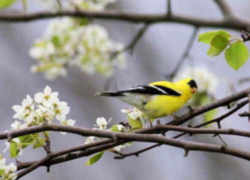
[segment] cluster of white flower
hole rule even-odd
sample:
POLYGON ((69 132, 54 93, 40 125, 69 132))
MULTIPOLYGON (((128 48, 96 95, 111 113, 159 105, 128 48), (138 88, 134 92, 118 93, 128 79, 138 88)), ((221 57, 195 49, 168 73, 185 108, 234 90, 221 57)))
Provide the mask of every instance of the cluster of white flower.
POLYGON ((128 109, 121 109, 121 112, 127 114, 129 120, 130 119, 139 119, 143 120, 143 113, 136 108, 132 108, 128 109))
POLYGON ((208 70, 207 68, 200 66, 193 67, 189 66, 187 66, 179 71, 179 73, 175 76, 174 81, 177 81, 184 78, 189 77, 193 78, 197 83, 198 85, 198 91, 199 93, 204 92, 206 92, 211 95, 214 95, 216 91, 217 86, 219 81, 216 75, 208 70))
POLYGON ((15 171, 16 173, 17 167, 13 164, 15 163, 10 163, 8 166, 6 163, 6 159, 3 158, 1 154, 0 155, 0 179, 3 180, 15 180, 16 178, 17 177, 15 171))
POLYGON ((107 5, 111 3, 113 3, 116 1, 114 0, 69 0, 65 6, 67 7, 65 8, 75 9, 88 10, 95 11, 99 11, 104 10, 107 5))
POLYGON ((62 18, 51 22, 44 36, 36 41, 33 45, 30 51, 30 55, 39 63, 31 68, 32 72, 45 72, 46 77, 52 80, 59 76, 66 76, 66 66, 72 65, 80 67, 83 72, 90 74, 99 73, 106 76, 110 76, 112 74, 115 67, 121 68, 125 67, 125 57, 123 53, 118 54, 114 59, 113 56, 114 52, 122 51, 123 47, 122 44, 114 42, 110 40, 106 30, 101 26, 93 24, 81 25, 81 20, 77 20, 69 18, 62 18))
POLYGON ((58 0, 41 0, 41 2, 44 7, 44 8, 48 9, 52 11, 57 11, 58 10, 60 5, 59 5, 58 1, 59 2, 58 0))
POLYGON ((69 10, 75 10, 73 9, 81 10, 98 11, 104 10, 107 5, 116 1, 114 0, 60 0, 60 5, 58 0, 41 0, 41 1, 47 9, 54 11, 58 10, 61 8, 69 10))
POLYGON ((122 109, 121 112, 127 115, 129 125, 130 125, 132 129, 139 129, 144 127, 149 119, 147 118, 145 114, 136 108, 134 107, 135 108, 126 109, 122 109))
MULTIPOLYGON (((124 132, 126 130, 125 126, 124 126, 121 124, 116 124, 114 125, 110 128, 108 128, 108 123, 111 121, 107 121, 104 117, 98 117, 96 120, 95 128, 93 129, 105 130, 117 132, 124 132)), ((100 140, 101 139, 93 136, 90 136, 86 138, 84 144, 87 144, 95 142, 98 140, 100 140)), ((120 145, 113 148, 111 151, 113 150, 115 151, 119 151, 119 152, 123 149, 131 145, 131 143, 126 143, 121 145, 120 145)))
MULTIPOLYGON (((108 126, 108 121, 103 117, 98 117, 96 120, 96 125, 95 123, 96 128, 93 129, 95 129, 106 130, 108 126)), ((84 144, 87 144, 95 142, 97 139, 98 141, 98 138, 94 136, 90 136, 88 137, 87 137, 84 144)))
POLYGON ((35 94, 33 99, 29 94, 24 100, 23 100, 21 105, 15 105, 12 107, 15 112, 13 118, 19 120, 13 121, 15 122, 11 124, 12 129, 20 129, 32 126, 40 125, 45 123, 49 123, 50 124, 55 119, 57 120, 63 125, 73 126, 75 123, 75 121, 71 119, 67 119, 66 117, 70 110, 70 108, 67 104, 66 102, 62 101, 59 100, 57 92, 52 92, 51 88, 47 86, 44 90, 44 92, 39 92, 35 94))
MULTIPOLYGON (((121 68, 125 68, 125 57, 124 53, 117 53, 122 51, 124 48, 122 44, 112 41, 104 27, 92 23, 86 18, 70 18, 62 18, 51 21, 44 35, 40 38, 36 40, 30 50, 30 56, 36 60, 38 64, 31 68, 31 72, 44 72, 46 78, 52 80, 60 76, 64 76, 67 74, 66 67, 71 65, 79 67, 84 72, 90 74, 98 73, 107 77, 111 75, 116 67, 121 68)), ((80 9, 100 10, 104 9, 107 4, 113 2, 113 0, 72 0, 67 2, 73 7, 80 9)))

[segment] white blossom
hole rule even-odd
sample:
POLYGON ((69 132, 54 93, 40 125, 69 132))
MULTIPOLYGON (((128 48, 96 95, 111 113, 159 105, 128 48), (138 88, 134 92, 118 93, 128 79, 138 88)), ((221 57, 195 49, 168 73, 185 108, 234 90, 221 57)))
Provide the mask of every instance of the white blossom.
POLYGON ((59 5, 56 0, 41 0, 41 1, 45 7, 47 9, 55 11, 59 9, 59 5))
MULTIPOLYGON (((107 5, 111 3, 115 2, 115 0, 61 0, 60 3, 62 7, 63 8, 71 10, 75 10, 76 9, 94 11, 99 11, 104 10, 107 5)), ((60 6, 56 0, 55 1, 47 0, 41 0, 42 4, 46 7, 45 8, 50 10, 55 11, 60 9, 60 6)))
POLYGON ((58 92, 53 92, 51 88, 47 85, 43 91, 44 92, 39 92, 34 95, 34 100, 31 96, 27 95, 27 97, 23 100, 21 105, 17 105, 13 106, 13 110, 15 111, 13 118, 17 119, 19 119, 14 121, 11 125, 12 129, 22 129, 31 126, 40 125, 46 123, 53 123, 53 120, 58 120, 61 124, 66 125, 73 126, 76 122, 71 119, 67 120, 67 115, 68 115, 70 111, 70 107, 68 106, 67 102, 61 101, 60 100, 58 96, 58 92))
POLYGON ((17 168, 15 164, 14 163, 6 164, 6 159, 3 158, 1 154, 0 157, 0 169, 1 175, 0 173, 1 180, 15 180, 17 176, 16 174, 17 168))
POLYGON ((57 120, 61 121, 66 119, 66 115, 70 112, 70 107, 66 104, 68 103, 61 101, 63 102, 57 103, 59 104, 54 104, 56 117, 57 120))
POLYGON ((53 67, 47 70, 45 76, 45 78, 52 81, 54 80, 59 76, 65 77, 67 75, 67 71, 66 70, 63 66, 58 66, 60 67, 53 67))
POLYGON ((98 119, 97 117, 96 123, 99 129, 107 129, 108 122, 107 121, 104 117, 99 117, 98 119))
POLYGON ((201 66, 197 66, 191 67, 192 66, 187 66, 179 71, 179 73, 175 76, 174 81, 177 81, 184 78, 189 77, 193 78, 197 83, 198 85, 198 92, 206 92, 209 94, 214 95, 216 91, 216 90, 219 80, 217 76, 206 68, 201 66))
POLYGON ((132 108, 130 109, 122 109, 121 112, 127 114, 128 118, 135 119, 133 120, 138 119, 144 118, 143 117, 143 113, 139 110, 136 108, 132 108))
POLYGON ((90 137, 87 137, 84 143, 84 144, 88 144, 92 143, 96 141, 96 137, 92 136, 88 136, 90 137))
POLYGON ((113 150, 118 151, 116 152, 121 152, 121 150, 126 148, 132 145, 130 144, 132 143, 127 143, 120 145, 113 148, 113 150))
POLYGON ((88 24, 82 25, 81 20, 70 18, 62 18, 51 21, 45 34, 35 42, 30 50, 30 56, 36 60, 37 64, 31 67, 31 72, 44 72, 47 79, 52 80, 60 76, 64 76, 67 74, 66 67, 71 66, 75 66, 79 68, 85 73, 90 74, 98 73, 108 77, 114 72, 114 68, 123 68, 126 66, 124 53, 120 53, 114 57, 114 52, 119 52, 123 50, 123 44, 115 42, 111 40, 105 28, 99 25, 93 24, 88 24))
POLYGON ((121 131, 119 132, 124 131, 125 127, 123 125, 119 124, 117 124, 117 127, 118 131, 121 131))
POLYGON ((40 121, 44 122, 42 123, 47 123, 51 124, 55 116, 55 114, 54 110, 50 105, 50 107, 42 105, 38 105, 36 110, 34 114, 36 115, 34 119, 34 124, 39 125, 41 122, 40 121))
POLYGON ((15 121, 11 124, 11 128, 14 130, 23 129, 23 128, 27 128, 27 124, 23 124, 19 121, 15 120, 17 121, 15 121))
POLYGON ((75 8, 83 10, 100 11, 105 9, 106 6, 111 3, 115 2, 115 0, 69 0, 67 4, 66 3, 66 8, 70 8, 71 9, 75 8))
POLYGON ((56 52, 55 48, 52 42, 49 42, 45 43, 41 40, 39 39, 35 42, 36 46, 33 47, 30 51, 30 53, 29 51, 31 57, 36 58, 44 58, 44 57, 48 58, 56 52))
POLYGON ((58 103, 59 101, 58 96, 58 92, 52 92, 51 88, 48 86, 46 86, 43 92, 36 93, 34 96, 34 99, 36 103, 41 104, 45 106, 49 106, 48 107, 53 105, 54 103, 58 103))
POLYGON ((15 115, 14 113, 13 118, 21 120, 27 120, 32 117, 32 112, 34 109, 34 103, 32 98, 31 98, 28 94, 24 100, 23 100, 21 105, 15 105, 11 108, 15 111, 15 115))
POLYGON ((62 120, 61 123, 62 125, 67 126, 74 126, 76 121, 71 119, 67 120, 62 120))

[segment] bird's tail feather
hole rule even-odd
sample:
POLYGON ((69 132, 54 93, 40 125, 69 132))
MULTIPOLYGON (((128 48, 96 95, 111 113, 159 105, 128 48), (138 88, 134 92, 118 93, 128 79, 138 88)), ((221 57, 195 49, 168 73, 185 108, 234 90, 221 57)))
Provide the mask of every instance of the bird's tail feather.
POLYGON ((105 96, 112 97, 123 96, 123 93, 119 91, 115 92, 102 92, 96 93, 96 96, 105 96))

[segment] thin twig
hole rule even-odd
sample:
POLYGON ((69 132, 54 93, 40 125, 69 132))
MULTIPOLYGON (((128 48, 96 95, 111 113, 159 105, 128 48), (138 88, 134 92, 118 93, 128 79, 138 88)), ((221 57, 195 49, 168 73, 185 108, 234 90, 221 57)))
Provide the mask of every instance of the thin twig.
POLYGON ((126 47, 119 51, 113 52, 112 56, 111 57, 112 60, 116 58, 116 57, 122 53, 127 52, 125 51, 129 51, 131 55, 132 54, 133 54, 134 49, 137 44, 139 41, 141 39, 148 29, 150 25, 151 24, 146 23, 148 24, 144 24, 135 35, 130 42, 126 47))
POLYGON ((244 113, 240 113, 239 116, 242 117, 250 117, 250 113, 248 112, 242 112, 244 113))
POLYGON ((186 122, 190 119, 203 113, 208 111, 219 107, 226 106, 231 103, 239 100, 240 99, 247 97, 250 92, 250 88, 249 88, 234 94, 225 98, 218 100, 213 103, 203 106, 200 108, 195 109, 190 113, 187 114, 183 116, 179 119, 178 120, 174 120, 168 123, 169 124, 174 125, 178 125, 182 124, 186 122))
POLYGON ((40 160, 35 163, 34 163, 30 166, 24 170, 18 173, 17 175, 17 179, 19 179, 29 173, 33 171, 43 164, 51 158, 49 154, 46 156, 46 157, 40 160))
MULTIPOLYGON (((248 112, 250 115, 250 104, 249 102, 248 108, 248 112)), ((248 95, 248 100, 250 103, 250 92, 248 95)), ((250 116, 248 116, 248 122, 250 122, 250 116)))
MULTIPOLYGON (((247 77, 239 79, 238 83, 241 84, 245 83, 250 82, 250 77, 247 77)), ((249 37, 250 37, 250 36, 249 35, 249 37)))
POLYGON ((171 17, 172 13, 172 5, 171 0, 167 0, 167 16, 170 17, 171 17))
MULTIPOLYGON (((198 125, 194 126, 194 128, 198 128, 203 127, 216 122, 224 120, 226 118, 240 109, 246 105, 246 104, 250 102, 247 100, 240 103, 233 109, 221 116, 212 120, 202 123, 198 125)), ((140 154, 155 148, 161 146, 161 144, 155 144, 134 152, 124 154, 121 156, 117 156, 114 158, 118 159, 122 159, 127 157, 136 155, 137 157, 140 154)), ((194 134, 193 132, 187 131, 185 132, 183 132, 173 137, 175 139, 176 139, 183 136, 187 134, 194 134)))
POLYGON ((56 0, 58 7, 59 11, 63 10, 62 9, 62 5, 61 0, 56 0))
POLYGON ((133 38, 131 42, 125 47, 125 51, 128 50, 130 50, 130 53, 133 54, 134 49, 136 45, 138 42, 146 32, 147 31, 150 24, 146 23, 147 24, 144 24, 142 28, 139 29, 139 30, 133 38))
POLYGON ((224 114, 219 117, 214 119, 200 124, 193 127, 198 128, 203 127, 208 125, 214 123, 221 121, 228 117, 243 107, 250 102, 247 100, 243 101, 242 102, 237 104, 236 107, 224 114))
POLYGON ((192 48, 195 41, 195 39, 198 33, 199 27, 194 27, 194 29, 192 35, 191 35, 186 47, 186 48, 183 53, 179 60, 178 60, 177 64, 174 69, 170 74, 166 75, 166 78, 169 79, 173 79, 173 78, 177 73, 186 59, 189 57, 189 52, 190 54, 191 48, 192 48))
POLYGON ((218 6, 222 13, 225 19, 226 18, 233 18, 233 13, 231 9, 228 4, 227 4, 225 0, 214 0, 215 2, 218 6))
POLYGON ((24 13, 28 12, 27 11, 27 0, 22 0, 22 5, 24 13))

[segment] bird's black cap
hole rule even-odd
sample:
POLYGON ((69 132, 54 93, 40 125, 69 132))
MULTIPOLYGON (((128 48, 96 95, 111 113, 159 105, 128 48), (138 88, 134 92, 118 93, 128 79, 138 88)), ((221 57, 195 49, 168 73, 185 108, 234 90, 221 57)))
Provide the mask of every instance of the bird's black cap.
POLYGON ((188 83, 191 88, 198 88, 197 84, 194 80, 190 80, 188 83))

